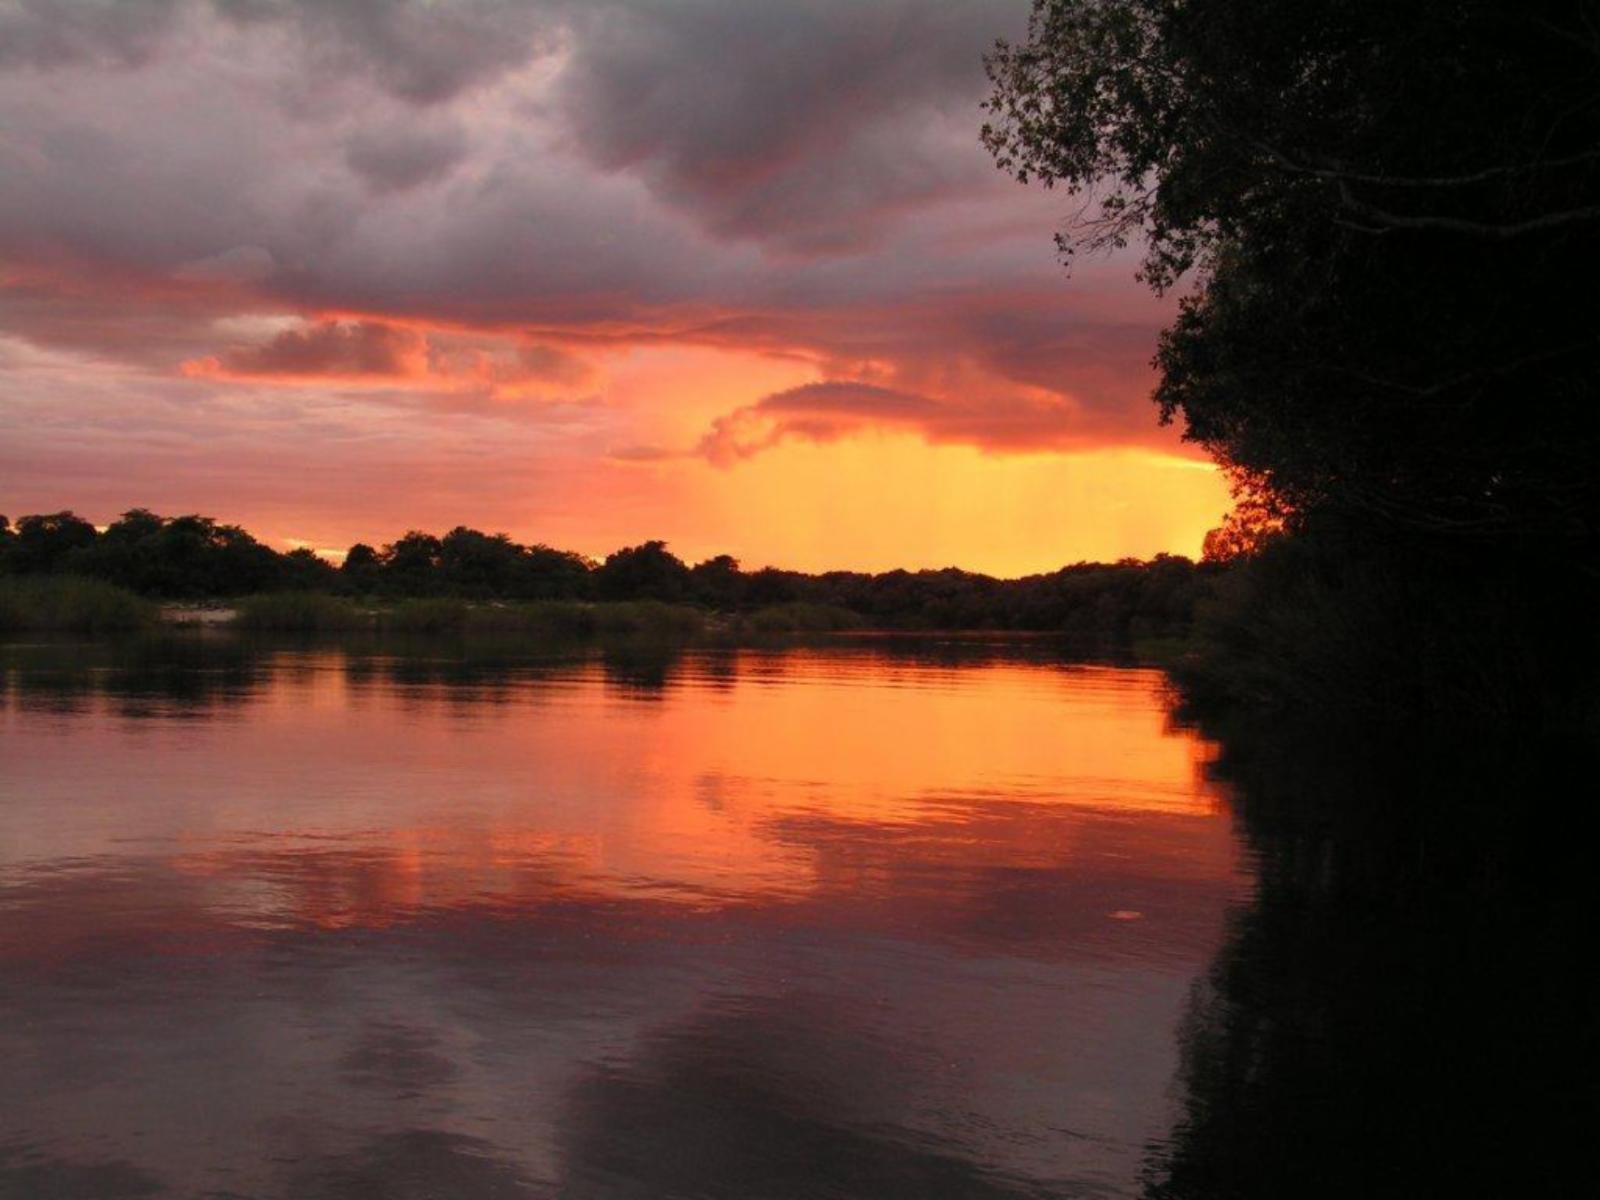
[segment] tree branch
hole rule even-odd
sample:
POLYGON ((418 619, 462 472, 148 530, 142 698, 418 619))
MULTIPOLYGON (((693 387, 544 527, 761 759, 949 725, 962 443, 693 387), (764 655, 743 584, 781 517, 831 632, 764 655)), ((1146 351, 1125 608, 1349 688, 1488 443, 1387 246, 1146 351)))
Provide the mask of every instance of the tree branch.
POLYGON ((1522 221, 1498 223, 1443 216, 1398 214, 1356 198, 1346 183, 1340 182, 1341 202, 1346 208, 1384 228, 1455 233, 1468 236, 1500 240, 1507 240, 1570 225, 1600 220, 1600 205, 1546 213, 1522 221))

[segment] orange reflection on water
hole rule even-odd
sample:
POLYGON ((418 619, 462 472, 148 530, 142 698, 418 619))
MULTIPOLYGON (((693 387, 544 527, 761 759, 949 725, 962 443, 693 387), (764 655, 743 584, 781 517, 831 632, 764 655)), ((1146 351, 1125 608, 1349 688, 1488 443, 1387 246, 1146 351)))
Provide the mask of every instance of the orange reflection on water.
MULTIPOLYGON (((1206 744, 1168 725, 1159 674, 1042 664, 1013 648, 968 660, 863 647, 782 654, 600 654, 563 664, 485 660, 454 646, 424 657, 298 651, 15 671, 0 657, 0 1025, 20 1139, 65 1163, 149 1163, 150 1195, 211 1192, 224 1167, 229 1194, 319 1196, 326 1181, 388 1195, 366 1164, 398 1163, 390 1132, 417 1129, 429 1163, 460 1133, 472 1139, 438 1178, 440 1194, 475 1195, 581 1191, 586 1162, 632 1171, 641 1129, 670 1140, 730 1142, 726 1114, 756 1107, 756 1147, 818 1147, 810 1163, 862 1154, 864 1129, 892 1147, 934 1146, 932 1163, 970 1163, 969 1177, 1025 1180, 1010 1196, 1101 1190, 1104 1179, 1131 1179, 1169 1125, 1174 1030, 1242 885, 1226 806, 1205 778, 1206 744), (459 1173, 486 1155, 511 1165, 489 1176, 459 1173)), ((861 1194, 924 1194, 928 1163, 918 1159, 861 1194)), ((705 1180, 725 1181, 724 1159, 689 1152, 705 1180)))
POLYGON ((402 660, 352 658, 337 652, 283 656, 240 692, 183 721, 129 717, 105 699, 67 743, 41 739, 15 782, 23 810, 8 858, 92 862, 134 843, 201 888, 188 899, 237 923, 265 927, 378 928, 452 911, 539 912, 553 905, 666 904, 689 910, 806 908, 857 921, 866 905, 881 919, 950 922, 1004 883, 1019 926, 1053 924, 1065 881, 1098 881, 1111 911, 1143 911, 1121 891, 1188 885, 1221 895, 1236 877, 1228 824, 1205 774, 1208 744, 1168 724, 1159 673, 996 660, 958 667, 855 651, 695 656, 666 666, 644 684, 594 661, 551 668, 518 664, 474 673, 402 660), (74 787, 81 800, 69 811, 48 807, 50 791, 74 787), (94 777, 93 761, 132 765, 117 778, 94 777))

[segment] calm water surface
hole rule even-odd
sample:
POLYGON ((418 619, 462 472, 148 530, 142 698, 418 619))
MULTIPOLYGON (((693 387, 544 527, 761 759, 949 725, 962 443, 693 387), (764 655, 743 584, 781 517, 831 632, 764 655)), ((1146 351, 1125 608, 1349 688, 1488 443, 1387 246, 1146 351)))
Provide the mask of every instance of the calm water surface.
POLYGON ((193 1197, 1118 1196, 1134 1194, 1180 1118, 1178 1027, 1249 883, 1204 740, 1170 725, 1162 676, 1152 671, 1055 663, 994 650, 965 655, 871 649, 601 655, 568 661, 200 646, 149 653, 11 647, 0 682, 0 1197, 193 1197))

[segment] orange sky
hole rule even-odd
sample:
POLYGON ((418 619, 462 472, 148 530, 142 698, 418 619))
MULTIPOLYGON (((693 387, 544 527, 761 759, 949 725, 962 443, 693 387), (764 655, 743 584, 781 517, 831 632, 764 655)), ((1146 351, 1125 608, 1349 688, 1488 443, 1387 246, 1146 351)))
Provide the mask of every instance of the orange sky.
POLYGON ((1050 245, 1072 202, 1006 181, 977 143, 984 48, 1019 27, 1026 0, 961 1, 932 10, 914 0, 822 5, 805 13, 752 4, 453 7, 401 2, 362 22, 317 5, 286 4, 254 19, 196 0, 143 25, 49 3, 35 6, 18 53, 0 58, 0 513, 75 510, 101 523, 132 506, 218 516, 275 543, 329 550, 462 524, 597 555, 655 537, 691 560, 726 551, 748 564, 810 569, 960 566, 1005 575, 1165 551, 1194 555, 1229 503, 1221 478, 1153 417, 1150 358, 1173 309, 1133 280, 1133 252, 1060 270, 1050 245))

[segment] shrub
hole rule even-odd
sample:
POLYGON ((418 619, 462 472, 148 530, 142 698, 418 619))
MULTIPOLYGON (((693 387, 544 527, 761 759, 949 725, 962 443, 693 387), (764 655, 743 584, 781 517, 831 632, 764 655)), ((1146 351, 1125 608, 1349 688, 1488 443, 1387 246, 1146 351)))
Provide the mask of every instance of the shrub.
POLYGON ((464 600, 445 598, 404 600, 382 616, 381 624, 384 631, 403 634, 451 634, 465 632, 472 610, 464 600))
POLYGON ((683 638, 695 636, 704 630, 707 616, 700 610, 685 605, 673 605, 658 601, 632 601, 594 605, 595 632, 601 635, 641 635, 650 637, 683 638))
POLYGON ((471 628, 475 631, 519 633, 554 640, 580 640, 593 636, 598 626, 593 605, 572 601, 538 601, 518 604, 481 608, 474 611, 471 628))
POLYGON ((244 630, 268 632, 315 633, 355 630, 372 626, 372 617, 347 599, 315 592, 282 592, 248 597, 239 603, 237 625, 244 630))
POLYGON ((762 608, 744 618, 743 625, 748 632, 759 634, 791 634, 832 632, 859 627, 862 619, 848 610, 834 606, 795 602, 762 608))
POLYGON ((104 582, 75 576, 37 576, 0 580, 0 633, 28 631, 97 635, 137 631, 155 626, 159 618, 158 606, 126 590, 104 582))

